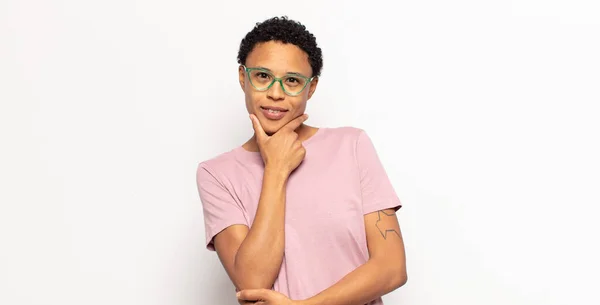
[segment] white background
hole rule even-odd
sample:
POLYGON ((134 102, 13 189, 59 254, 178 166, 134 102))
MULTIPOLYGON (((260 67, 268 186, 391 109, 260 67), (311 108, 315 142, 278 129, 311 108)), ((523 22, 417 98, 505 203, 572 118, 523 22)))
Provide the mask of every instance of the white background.
POLYGON ((237 80, 237 50, 240 41, 256 22, 279 14, 300 20, 315 34, 324 53, 324 69, 317 93, 308 103, 309 124, 325 127, 354 126, 367 130, 405 207, 398 213, 407 249, 409 282, 384 298, 386 304, 459 305, 515 305, 598 304, 599 265, 600 143, 600 9, 597 1, 568 0, 482 1, 232 1, 146 0, 64 1, 0 0, 0 304, 13 305, 121 305, 159 305, 236 304, 232 287, 215 254, 205 250, 202 211, 195 184, 196 163, 242 144, 252 133, 237 80))

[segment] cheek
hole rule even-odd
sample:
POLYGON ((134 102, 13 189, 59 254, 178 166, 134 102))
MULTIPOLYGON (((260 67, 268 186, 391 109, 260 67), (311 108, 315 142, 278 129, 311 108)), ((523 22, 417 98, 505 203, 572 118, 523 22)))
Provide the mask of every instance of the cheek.
POLYGON ((244 94, 245 94, 245 101, 246 107, 249 113, 251 113, 255 111, 255 110, 258 106, 259 102, 261 99, 260 95, 259 95, 254 92, 249 92, 247 89, 244 94))
POLYGON ((306 99, 303 98, 293 102, 294 112, 294 113, 298 115, 298 116, 304 113, 306 108, 306 99))

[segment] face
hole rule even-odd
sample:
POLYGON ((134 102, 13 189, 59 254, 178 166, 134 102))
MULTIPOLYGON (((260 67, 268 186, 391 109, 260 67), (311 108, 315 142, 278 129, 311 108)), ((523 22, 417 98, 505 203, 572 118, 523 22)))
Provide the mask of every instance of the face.
MULTIPOLYGON (((290 96, 285 93, 280 83, 276 81, 267 91, 259 91, 252 85, 244 68, 239 67, 239 79, 241 87, 245 93, 245 102, 248 113, 256 115, 266 133, 270 135, 292 120, 304 114, 307 102, 316 89, 319 79, 315 77, 298 96, 290 96), (278 113, 267 109, 280 109, 278 113)), ((308 55, 297 46, 274 41, 257 44, 247 57, 245 65, 248 68, 254 68, 261 67, 269 70, 271 74, 278 78, 294 73, 308 77, 312 77, 312 69, 308 60, 308 55)), ((267 78, 267 73, 260 77, 267 78)), ((287 80, 283 78, 284 85, 287 80)))

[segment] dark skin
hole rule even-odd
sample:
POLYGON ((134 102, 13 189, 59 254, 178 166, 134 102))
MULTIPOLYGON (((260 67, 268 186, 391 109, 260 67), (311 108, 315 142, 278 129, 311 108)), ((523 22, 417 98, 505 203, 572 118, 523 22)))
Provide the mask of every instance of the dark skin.
MULTIPOLYGON (((245 69, 241 66, 238 70, 240 85, 245 94, 245 103, 250 116, 255 135, 242 146, 249 151, 260 151, 265 167, 260 197, 255 218, 251 229, 244 225, 232 225, 215 236, 214 241, 215 248, 221 261, 237 290, 266 288, 271 289, 277 277, 282 262, 284 246, 284 236, 285 203, 287 180, 290 174, 302 161, 305 155, 305 151, 301 143, 313 135, 318 129, 304 124, 306 104, 317 88, 318 78, 314 78, 298 96, 286 95, 278 82, 266 91, 257 91, 247 79, 245 69), (285 116, 279 120, 271 120, 262 113, 261 106, 286 108, 285 116)), ((248 67, 261 67, 269 69, 278 78, 289 72, 295 72, 308 77, 312 76, 312 69, 309 63, 307 54, 294 45, 275 42, 257 44, 247 57, 245 64, 248 67)))
MULTIPOLYGON (((364 216, 369 256, 369 260, 336 283, 312 298, 304 300, 293 300, 271 289, 280 269, 284 246, 285 191, 287 178, 303 159, 306 152, 300 143, 313 136, 318 129, 304 124, 306 104, 317 88, 318 78, 309 83, 299 96, 288 96, 277 82, 267 91, 257 91, 250 83, 242 66, 238 72, 240 85, 245 95, 245 102, 255 133, 242 147, 249 151, 260 151, 266 167, 256 216, 252 228, 242 225, 232 225, 215 236, 214 244, 222 264, 239 292, 238 298, 239 304, 308 305, 362 305, 403 285, 406 280, 405 253, 400 227, 394 210, 377 211, 364 216), (271 120, 263 115, 260 106, 276 106, 288 110, 281 120, 271 120)), ((310 77, 312 73, 307 54, 295 45, 272 42, 257 44, 248 56, 245 65, 249 67, 266 67, 277 77, 281 77, 292 71, 310 77)))
MULTIPOLYGON (((272 135, 289 122, 305 113, 307 102, 313 95, 318 86, 318 78, 313 79, 299 96, 287 96, 277 82, 266 92, 261 92, 254 89, 247 79, 247 74, 240 65, 238 72, 240 85, 245 94, 245 103, 248 113, 256 115, 267 135, 272 135), (287 109, 285 117, 279 120, 270 120, 263 115, 260 106, 275 106, 287 109)), ((245 63, 247 67, 265 67, 272 71, 276 77, 280 77, 289 72, 297 72, 308 77, 312 77, 312 69, 309 63, 307 54, 295 45, 271 41, 257 44, 247 58, 245 63)), ((303 124, 295 130, 298 135, 300 141, 304 141, 316 133, 318 128, 303 124)), ((243 145, 246 150, 253 151, 259 151, 256 142, 256 135, 243 145)))
POLYGON ((405 252, 403 240, 398 220, 393 209, 387 209, 368 214, 364 216, 365 227, 369 254, 369 260, 345 276, 332 286, 311 298, 303 300, 292 300, 280 293, 269 289, 250 289, 239 292, 237 296, 239 304, 284 305, 363 305, 396 289, 406 283, 407 278, 405 252))

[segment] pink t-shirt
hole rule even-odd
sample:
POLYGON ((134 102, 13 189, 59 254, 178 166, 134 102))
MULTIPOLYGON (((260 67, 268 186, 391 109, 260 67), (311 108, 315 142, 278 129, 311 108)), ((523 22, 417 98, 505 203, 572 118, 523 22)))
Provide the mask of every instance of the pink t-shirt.
MULTIPOLYGON (((286 191, 285 248, 283 262, 273 288, 294 300, 309 298, 330 287, 369 259, 363 215, 376 211, 389 208, 399 209, 401 204, 379 159, 371 140, 363 130, 352 127, 335 128, 321 128, 303 144, 306 149, 305 159, 289 178, 286 191)), ((215 235, 231 225, 242 224, 251 227, 256 214, 261 188, 264 166, 259 152, 249 152, 240 146, 209 160, 199 163, 197 173, 197 185, 203 207, 207 249, 215 251, 212 242, 215 235)), ((380 298, 368 304, 383 304, 380 298)))

